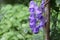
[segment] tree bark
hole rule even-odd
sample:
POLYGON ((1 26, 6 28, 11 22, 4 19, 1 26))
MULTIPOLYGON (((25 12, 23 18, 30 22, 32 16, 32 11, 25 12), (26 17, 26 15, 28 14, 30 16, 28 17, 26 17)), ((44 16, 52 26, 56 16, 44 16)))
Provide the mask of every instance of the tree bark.
POLYGON ((45 16, 47 20, 47 22, 44 28, 45 30, 45 40, 50 40, 50 6, 50 0, 45 0, 46 1, 45 9, 45 16), (48 1, 49 1, 48 3, 47 1, 48 1))

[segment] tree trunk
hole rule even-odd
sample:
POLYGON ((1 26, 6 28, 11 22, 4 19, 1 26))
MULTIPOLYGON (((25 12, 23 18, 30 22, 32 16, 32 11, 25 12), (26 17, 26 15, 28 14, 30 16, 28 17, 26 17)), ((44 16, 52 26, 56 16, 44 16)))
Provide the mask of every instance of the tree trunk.
POLYGON ((45 40, 50 40, 50 6, 50 0, 47 0, 46 0, 45 11, 45 16, 47 20, 47 22, 44 28, 45 30, 45 40), (47 1, 48 1, 49 1, 48 3, 47 1))

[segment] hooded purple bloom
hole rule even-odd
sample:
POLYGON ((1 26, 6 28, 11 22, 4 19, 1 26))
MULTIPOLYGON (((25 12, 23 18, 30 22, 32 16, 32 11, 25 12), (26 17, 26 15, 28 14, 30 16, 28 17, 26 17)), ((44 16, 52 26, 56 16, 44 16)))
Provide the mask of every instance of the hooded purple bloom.
POLYGON ((41 5, 41 6, 39 7, 44 8, 45 2, 45 0, 42 0, 41 5))
POLYGON ((35 34, 37 34, 39 32, 39 28, 37 27, 33 29, 32 28, 32 32, 35 34))
POLYGON ((39 27, 40 29, 40 27, 44 27, 46 22, 45 18, 42 16, 41 17, 39 27))
POLYGON ((36 26, 34 22, 32 23, 30 23, 30 28, 35 28, 36 26))
POLYGON ((36 15, 37 19, 41 19, 42 13, 42 11, 37 10, 36 13, 37 11, 36 15))
POLYGON ((41 12, 45 12, 45 6, 44 8, 45 2, 45 0, 42 0, 40 7, 39 8, 43 11, 41 12))
POLYGON ((30 1, 29 8, 34 8, 35 4, 35 2, 34 1, 30 1))

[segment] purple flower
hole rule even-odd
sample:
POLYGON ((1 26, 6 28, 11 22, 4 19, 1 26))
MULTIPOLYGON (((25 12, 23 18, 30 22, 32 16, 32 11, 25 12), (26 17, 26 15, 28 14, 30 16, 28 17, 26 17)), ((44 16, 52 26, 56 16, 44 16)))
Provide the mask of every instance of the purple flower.
POLYGON ((30 27, 33 33, 36 34, 39 32, 39 28, 44 26, 46 22, 46 20, 43 15, 43 14, 45 10, 44 8, 45 0, 42 0, 41 6, 39 8, 37 5, 34 1, 30 1, 29 8, 30 16, 29 17, 30 21, 29 19, 30 23, 30 27), (36 25, 37 21, 41 21, 40 22, 39 25, 36 25), (39 20, 37 20, 37 19, 38 19, 39 20))
POLYGON ((34 1, 30 1, 29 7, 30 15, 29 20, 30 18, 30 28, 32 28, 36 27, 36 20, 35 15, 35 11, 34 6, 35 8, 35 2, 34 1))
POLYGON ((35 23, 30 23, 30 28, 35 28, 36 27, 35 23))
POLYGON ((32 20, 33 19, 30 19, 30 23, 34 23, 32 22, 36 23, 36 19, 32 20))
POLYGON ((29 10, 30 12, 34 12, 34 8, 30 8, 29 10))
POLYGON ((40 7, 39 8, 43 11, 41 12, 45 12, 45 5, 44 7, 45 3, 45 0, 42 0, 40 7))
POLYGON ((36 15, 37 19, 41 20, 39 19, 41 19, 43 15, 42 14, 38 14, 36 15))
POLYGON ((37 26, 40 28, 45 26, 46 20, 43 16, 42 16, 40 20, 40 24, 37 26))
POLYGON ((39 7, 44 8, 45 2, 45 0, 42 0, 41 5, 41 6, 39 7))
POLYGON ((29 8, 34 8, 36 4, 34 1, 30 1, 29 8))
POLYGON ((32 29, 32 31, 35 35, 36 34, 39 32, 39 28, 37 27, 36 27, 32 29))

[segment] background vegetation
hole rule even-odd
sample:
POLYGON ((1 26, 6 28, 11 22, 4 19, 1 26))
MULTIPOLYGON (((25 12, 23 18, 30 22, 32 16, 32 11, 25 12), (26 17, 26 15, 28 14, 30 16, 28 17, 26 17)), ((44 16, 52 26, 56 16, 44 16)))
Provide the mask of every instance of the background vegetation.
MULTIPOLYGON (((45 33, 43 29, 41 28, 39 33, 37 34, 32 34, 31 29, 29 27, 29 5, 28 7, 30 0, 0 0, 0 40, 44 40, 44 33, 45 33)), ((59 5, 60 0, 51 0, 51 12, 50 21, 51 19, 50 24, 50 40, 60 40, 60 3, 59 5)), ((39 5, 41 1, 42 0, 37 0, 35 1, 39 3, 36 3, 39 5)))

